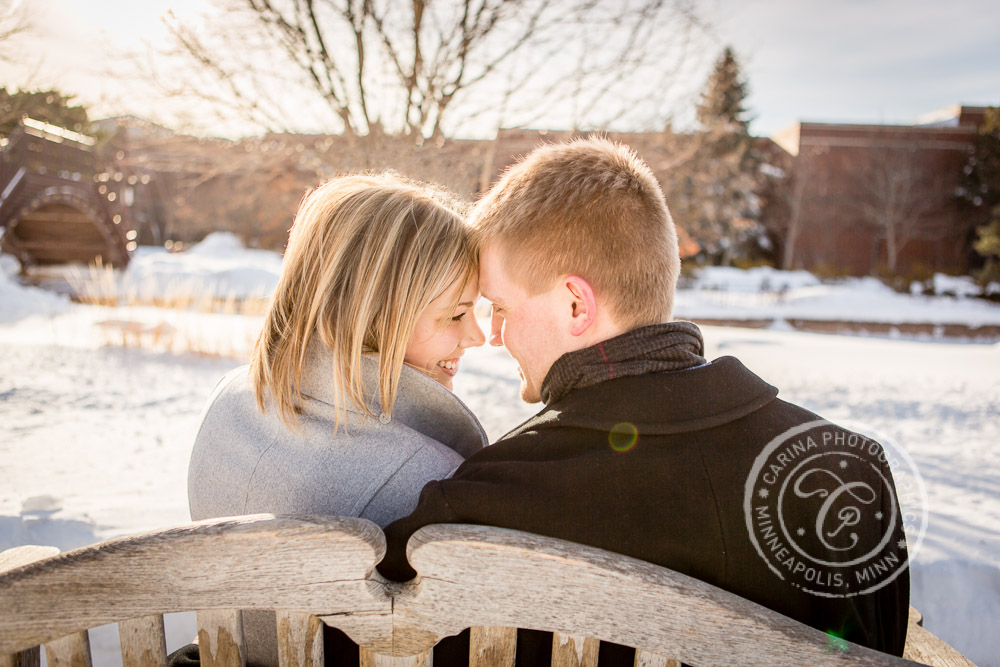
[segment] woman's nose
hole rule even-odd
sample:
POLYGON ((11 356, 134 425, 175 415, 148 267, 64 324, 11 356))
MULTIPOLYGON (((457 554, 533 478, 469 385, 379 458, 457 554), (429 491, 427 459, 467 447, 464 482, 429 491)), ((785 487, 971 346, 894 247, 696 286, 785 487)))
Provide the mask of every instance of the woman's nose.
POLYGON ((463 347, 476 347, 485 344, 485 336, 473 313, 469 312, 469 317, 465 318, 468 322, 463 342, 463 347))

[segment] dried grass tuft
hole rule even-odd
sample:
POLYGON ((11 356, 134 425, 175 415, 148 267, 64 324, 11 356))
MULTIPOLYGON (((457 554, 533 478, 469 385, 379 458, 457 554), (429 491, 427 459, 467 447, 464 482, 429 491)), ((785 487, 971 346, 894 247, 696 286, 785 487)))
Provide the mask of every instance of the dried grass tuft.
POLYGON ((243 297, 231 293, 222 298, 205 292, 202 283, 193 279, 179 279, 165 286, 154 284, 141 284, 125 280, 112 266, 104 265, 99 262, 84 269, 75 267, 66 277, 74 293, 74 299, 82 303, 110 307, 126 306, 133 307, 147 306, 170 309, 187 310, 197 312, 256 316, 265 314, 270 303, 270 297, 243 297))

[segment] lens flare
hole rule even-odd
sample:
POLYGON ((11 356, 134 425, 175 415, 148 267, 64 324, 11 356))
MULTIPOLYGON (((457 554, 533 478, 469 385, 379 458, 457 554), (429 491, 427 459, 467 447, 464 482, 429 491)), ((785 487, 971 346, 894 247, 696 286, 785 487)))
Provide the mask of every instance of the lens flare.
POLYGON ((612 449, 618 452, 626 452, 632 449, 636 445, 639 435, 637 427, 633 424, 627 422, 623 422, 615 425, 609 432, 609 443, 612 449))
POLYGON ((832 630, 828 630, 826 633, 829 645, 833 649, 843 652, 849 651, 850 647, 849 643, 841 637, 844 633, 832 630))

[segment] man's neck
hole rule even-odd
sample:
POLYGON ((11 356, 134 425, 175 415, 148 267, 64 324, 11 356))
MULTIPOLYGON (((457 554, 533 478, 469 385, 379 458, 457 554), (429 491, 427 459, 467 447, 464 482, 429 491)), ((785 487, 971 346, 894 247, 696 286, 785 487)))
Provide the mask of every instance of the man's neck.
POLYGON ((587 347, 565 353, 554 362, 540 388, 541 399, 548 405, 558 400, 570 391, 624 375, 632 375, 685 369, 705 363, 702 338, 697 326, 689 322, 671 322, 664 324, 633 329, 622 335, 601 340, 587 347))

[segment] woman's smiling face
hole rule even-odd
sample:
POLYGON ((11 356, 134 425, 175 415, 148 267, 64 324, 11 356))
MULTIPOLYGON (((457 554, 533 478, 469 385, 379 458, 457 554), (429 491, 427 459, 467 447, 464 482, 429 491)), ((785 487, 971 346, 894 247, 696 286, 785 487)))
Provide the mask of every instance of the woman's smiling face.
POLYGON ((462 290, 461 282, 455 281, 450 288, 433 300, 418 318, 405 352, 404 362, 425 373, 451 391, 453 387, 453 377, 457 372, 460 358, 466 348, 484 345, 485 337, 475 318, 473 307, 479 295, 477 277, 473 276, 462 290), (451 307, 457 300, 458 306, 451 307))

